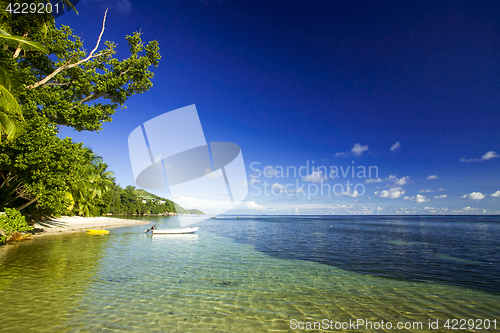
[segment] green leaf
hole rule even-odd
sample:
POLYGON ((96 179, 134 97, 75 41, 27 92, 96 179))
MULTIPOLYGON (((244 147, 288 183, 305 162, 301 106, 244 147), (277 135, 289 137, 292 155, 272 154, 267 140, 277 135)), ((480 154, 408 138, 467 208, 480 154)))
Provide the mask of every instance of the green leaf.
POLYGON ((28 51, 40 51, 46 54, 49 54, 49 50, 46 47, 39 43, 31 40, 31 39, 19 36, 13 36, 9 34, 5 31, 0 29, 0 39, 7 45, 15 47, 20 46, 23 50, 28 51))
POLYGON ((23 127, 24 120, 23 116, 22 111, 16 99, 7 88, 0 84, 0 143, 2 138, 2 134, 6 134, 8 140, 12 139, 24 133, 24 125, 23 127))
POLYGON ((3 109, 5 114, 6 113, 12 115, 16 115, 23 120, 24 120, 21 108, 18 103, 16 99, 12 94, 7 88, 0 84, 0 113, 3 109))

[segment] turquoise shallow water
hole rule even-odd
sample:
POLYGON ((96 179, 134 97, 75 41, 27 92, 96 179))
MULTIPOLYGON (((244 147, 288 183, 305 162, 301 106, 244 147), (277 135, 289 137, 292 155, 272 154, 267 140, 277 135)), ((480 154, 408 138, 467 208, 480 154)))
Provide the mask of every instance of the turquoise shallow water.
MULTIPOLYGON (((108 236, 91 236, 84 234, 47 236, 30 241, 7 246, 0 249, 0 330, 11 332, 112 332, 164 332, 168 331, 191 332, 204 332, 208 331, 233 332, 290 331, 290 320, 296 319, 303 322, 327 319, 339 322, 360 319, 395 323, 419 321, 423 323, 423 329, 407 329, 415 332, 430 331, 427 327, 429 320, 440 319, 440 331, 453 331, 442 328, 445 319, 497 319, 497 328, 500 314, 500 298, 498 294, 442 283, 408 281, 370 275, 308 260, 283 259, 257 250, 250 244, 243 244, 208 231, 208 224, 194 235, 150 236, 143 234, 144 226, 113 229, 108 236)), ((373 331, 398 331, 386 329, 373 329, 373 331)), ((357 331, 367 331, 363 326, 357 331)))
POLYGON ((314 261, 356 272, 395 279, 450 284, 500 294, 500 216, 283 216, 233 217, 223 216, 216 219, 210 219, 203 225, 204 229, 233 239, 238 242, 251 245, 257 250, 278 258, 314 261))

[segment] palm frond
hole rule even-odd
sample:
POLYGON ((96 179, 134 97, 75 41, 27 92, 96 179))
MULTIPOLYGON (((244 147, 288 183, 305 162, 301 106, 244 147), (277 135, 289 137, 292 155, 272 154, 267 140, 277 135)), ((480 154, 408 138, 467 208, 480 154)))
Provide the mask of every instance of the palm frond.
POLYGON ((18 116, 20 119, 24 120, 22 113, 21 107, 19 105, 16 99, 9 89, 3 85, 1 83, 0 86, 0 110, 2 110, 6 113, 12 115, 18 116))
POLYGON ((40 51, 48 54, 49 52, 47 48, 41 44, 30 39, 25 37, 11 35, 4 30, 0 29, 0 39, 4 44, 15 47, 20 46, 23 50, 28 51, 40 51))
MULTIPOLYGON (((69 0, 62 0, 63 6, 63 8, 67 6, 73 10, 74 10, 77 15, 79 15, 79 14, 72 2, 69 0)), ((46 1, 49 2, 49 0, 46 1)))
POLYGON ((24 133, 24 123, 13 117, 7 113, 0 110, 0 143, 2 139, 2 134, 6 135, 8 140, 12 139, 24 133))

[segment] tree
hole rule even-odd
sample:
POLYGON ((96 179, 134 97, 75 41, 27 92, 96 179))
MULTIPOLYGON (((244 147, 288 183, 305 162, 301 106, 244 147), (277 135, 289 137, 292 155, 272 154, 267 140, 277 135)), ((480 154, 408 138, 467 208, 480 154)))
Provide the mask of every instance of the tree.
POLYGON ((85 161, 84 149, 78 144, 73 143, 70 138, 62 139, 56 136, 57 132, 55 128, 42 122, 43 118, 37 118, 38 121, 31 120, 27 122, 26 134, 13 140, 0 142, 0 208, 13 207, 29 215, 56 215, 67 213, 71 201, 68 193, 71 185, 77 180, 85 161))
POLYGON ((103 162, 101 157, 98 156, 88 148, 84 148, 85 163, 80 168, 76 181, 70 183, 70 192, 69 196, 73 202, 71 211, 77 215, 84 216, 100 215, 102 207, 104 205, 103 196, 109 189, 112 183, 111 177, 112 173, 107 170, 107 165, 103 162))
POLYGON ((126 100, 133 95, 147 91, 152 86, 151 79, 154 74, 147 69, 151 66, 157 66, 160 58, 158 42, 153 41, 144 46, 139 32, 127 37, 131 56, 120 61, 114 57, 116 44, 112 42, 105 42, 106 49, 97 53, 104 30, 105 22, 104 17, 102 29, 95 46, 92 51, 87 54, 83 49, 83 44, 79 37, 72 35, 72 30, 64 25, 61 29, 56 29, 52 22, 47 33, 33 32, 35 38, 48 48, 50 53, 58 59, 53 62, 48 56, 29 55, 21 61, 22 68, 19 72, 19 77, 26 85, 26 90, 19 95, 21 99, 30 102, 25 111, 30 117, 43 116, 56 126, 64 125, 72 127, 80 131, 85 130, 95 131, 100 130, 103 122, 111 121, 111 115, 115 113, 118 106, 123 106, 126 100), (101 99, 108 100, 107 103, 93 102, 101 99))
POLYGON ((32 230, 33 228, 27 225, 24 217, 16 210, 7 208, 4 214, 0 214, 0 244, 8 240, 17 232, 20 232, 32 230))
POLYGON ((11 13, 5 10, 10 2, 1 0, 0 2, 2 10, 0 14, 0 142, 5 134, 7 139, 11 139, 23 133, 23 126, 24 120, 21 108, 18 103, 16 93, 19 89, 19 84, 13 75, 14 71, 11 65, 10 57, 17 58, 21 51, 39 51, 47 54, 48 50, 42 45, 25 37, 11 35, 11 24, 12 20, 11 13), (15 49, 14 53, 8 53, 9 48, 15 49))
POLYGON ((12 21, 10 28, 13 35, 21 35, 45 46, 49 54, 37 52, 24 52, 16 54, 17 48, 12 47, 0 48, 10 75, 16 78, 22 87, 16 94, 26 123, 24 135, 0 142, 0 208, 13 207, 33 216, 46 215, 57 215, 70 212, 69 207, 79 214, 96 214, 103 205, 102 198, 109 186, 109 176, 104 163, 89 155, 89 151, 68 138, 60 139, 57 134, 61 126, 69 126, 79 130, 99 131, 103 122, 112 121, 111 117, 132 95, 143 93, 151 87, 153 74, 148 68, 158 65, 160 57, 158 43, 154 41, 144 45, 139 32, 126 37, 130 52, 130 56, 121 60, 114 57, 117 44, 105 41, 105 49, 98 51, 104 31, 106 18, 105 14, 101 31, 94 48, 87 53, 80 38, 74 35, 69 27, 56 28, 53 18, 46 17, 45 23, 46 29, 40 29, 28 15, 12 21))

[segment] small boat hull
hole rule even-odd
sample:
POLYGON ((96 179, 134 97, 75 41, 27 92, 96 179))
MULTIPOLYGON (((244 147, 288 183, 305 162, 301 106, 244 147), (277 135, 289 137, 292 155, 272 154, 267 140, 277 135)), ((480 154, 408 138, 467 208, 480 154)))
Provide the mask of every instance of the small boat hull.
POLYGON ((166 229, 154 229, 152 230, 153 234, 193 234, 200 228, 198 227, 191 227, 190 228, 186 228, 166 229))
POLYGON ((86 229, 88 234, 96 235, 100 235, 109 234, 109 231, 107 230, 102 229, 100 230, 90 229, 86 229))

